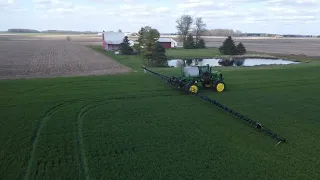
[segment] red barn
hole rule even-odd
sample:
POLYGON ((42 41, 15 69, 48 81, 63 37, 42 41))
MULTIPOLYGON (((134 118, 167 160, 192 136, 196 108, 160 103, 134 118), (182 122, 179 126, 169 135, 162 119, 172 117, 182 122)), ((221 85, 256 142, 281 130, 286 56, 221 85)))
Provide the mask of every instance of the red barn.
POLYGON ((160 37, 158 40, 159 43, 166 49, 171 48, 177 46, 177 42, 172 39, 173 38, 168 38, 160 37))
MULTIPOLYGON (((122 43, 125 36, 125 33, 119 32, 114 32, 111 31, 107 32, 103 32, 102 35, 102 41, 103 49, 107 51, 116 51, 120 49, 120 44, 122 43)), ((129 40, 130 46, 134 45, 133 44, 133 41, 129 40)))

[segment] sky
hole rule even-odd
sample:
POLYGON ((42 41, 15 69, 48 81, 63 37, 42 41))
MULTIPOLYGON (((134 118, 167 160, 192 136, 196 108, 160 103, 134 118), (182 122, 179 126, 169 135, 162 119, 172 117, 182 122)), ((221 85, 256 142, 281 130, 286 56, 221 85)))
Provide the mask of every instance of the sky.
POLYGON ((55 29, 62 30, 89 31, 116 31, 120 29, 124 32, 136 32, 142 27, 147 25, 157 29, 161 33, 173 33, 177 32, 176 25, 176 21, 181 15, 186 14, 190 15, 195 18, 202 17, 208 29, 224 28, 238 30, 245 32, 288 34, 297 34, 320 35, 320 0, 0 0, 0 30, 6 30, 10 28, 21 28, 43 30, 55 29))

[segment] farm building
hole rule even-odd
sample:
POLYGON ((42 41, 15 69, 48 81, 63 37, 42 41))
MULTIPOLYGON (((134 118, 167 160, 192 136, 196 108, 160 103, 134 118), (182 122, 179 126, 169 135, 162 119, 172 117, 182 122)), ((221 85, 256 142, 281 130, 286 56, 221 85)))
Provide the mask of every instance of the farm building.
POLYGON ((173 38, 168 38, 160 37, 158 40, 158 41, 163 47, 167 49, 168 48, 176 47, 177 46, 177 42, 172 39, 173 38))
MULTIPOLYGON (((121 32, 114 32, 110 31, 108 32, 103 32, 102 35, 102 39, 103 49, 107 51, 112 51, 119 50, 120 48, 120 44, 122 43, 125 36, 125 33, 121 32)), ((130 45, 132 46, 134 44, 133 41, 129 40, 130 45)))

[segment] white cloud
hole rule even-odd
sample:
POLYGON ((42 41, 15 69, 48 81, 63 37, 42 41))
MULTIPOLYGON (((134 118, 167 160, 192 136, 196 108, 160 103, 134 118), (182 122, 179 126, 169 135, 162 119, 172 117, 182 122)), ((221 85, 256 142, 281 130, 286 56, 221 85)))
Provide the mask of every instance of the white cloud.
POLYGON ((188 9, 199 8, 204 7, 211 6, 213 5, 213 1, 207 0, 199 1, 201 0, 188 0, 188 1, 183 3, 183 0, 182 3, 177 5, 177 8, 181 10, 188 9))
POLYGON ((153 11, 157 13, 165 13, 170 11, 171 10, 167 7, 158 7, 160 8, 155 8, 153 11))
MULTIPOLYGON (((208 28, 220 28, 245 29, 249 29, 253 31, 267 24, 270 29, 282 31, 283 24, 292 24, 292 28, 288 30, 294 30, 299 27, 303 28, 308 32, 310 28, 315 32, 320 26, 320 0, 226 0, 222 1, 218 0, 164 0, 156 1, 134 0, 89 0, 79 1, 57 0, 31 0, 31 8, 29 0, 0 0, 0 15, 3 11, 1 22, 6 20, 5 24, 12 24, 13 28, 19 26, 21 15, 19 12, 24 12, 25 17, 31 17, 28 21, 32 24, 38 24, 39 28, 52 29, 57 25, 56 29, 62 29, 66 28, 71 29, 84 29, 88 28, 101 30, 107 28, 122 29, 125 31, 134 31, 145 25, 150 25, 157 28, 161 31, 172 32, 176 32, 175 28, 176 24, 175 20, 184 14, 188 14, 194 17, 202 17, 206 23, 208 28), (10 18, 16 18, 16 20, 11 22, 3 16, 10 11, 10 18), (23 1, 27 2, 28 6, 22 7, 23 3, 23 1), (302 27, 301 24, 308 24, 302 27), (45 25, 49 28, 44 27, 45 25)), ((269 30, 264 27, 259 32, 269 30)))
POLYGON ((0 7, 6 7, 11 5, 15 3, 15 0, 0 0, 0 7))
POLYGON ((34 4, 34 7, 37 9, 41 9, 51 13, 53 12, 60 13, 70 12, 74 12, 75 5, 72 3, 59 0, 33 0, 34 4))

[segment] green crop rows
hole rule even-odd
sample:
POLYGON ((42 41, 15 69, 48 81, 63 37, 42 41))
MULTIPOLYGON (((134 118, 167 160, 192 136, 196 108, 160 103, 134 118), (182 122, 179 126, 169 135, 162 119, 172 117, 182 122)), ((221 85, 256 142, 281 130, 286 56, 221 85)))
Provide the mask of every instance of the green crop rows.
MULTIPOLYGON (((298 65, 272 69, 257 68, 224 70, 228 91, 221 93, 204 91, 205 94, 256 121, 261 123, 287 139, 286 143, 274 146, 278 142, 244 122, 198 98, 172 88, 154 76, 137 72, 126 75, 43 79, 33 80, 0 80, 0 163, 0 179, 8 180, 19 179, 269 179, 316 179, 320 178, 319 143, 320 96, 319 65, 315 62, 314 65, 298 65)), ((178 70, 164 69, 159 71, 169 74, 179 74, 178 70)))

